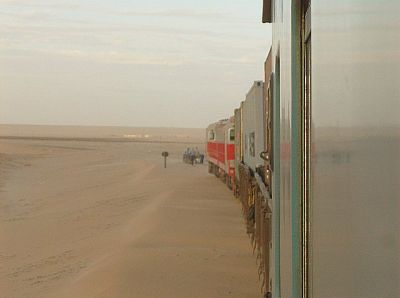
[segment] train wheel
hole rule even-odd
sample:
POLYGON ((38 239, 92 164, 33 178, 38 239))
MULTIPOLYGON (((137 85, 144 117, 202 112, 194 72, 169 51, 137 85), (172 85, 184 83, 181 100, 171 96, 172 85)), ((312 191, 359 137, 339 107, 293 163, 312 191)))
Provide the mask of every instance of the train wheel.
POLYGON ((232 181, 232 177, 231 176, 227 176, 226 183, 229 189, 232 189, 233 184, 232 181))
POLYGON ((219 169, 216 165, 214 168, 214 175, 217 177, 219 177, 219 169))

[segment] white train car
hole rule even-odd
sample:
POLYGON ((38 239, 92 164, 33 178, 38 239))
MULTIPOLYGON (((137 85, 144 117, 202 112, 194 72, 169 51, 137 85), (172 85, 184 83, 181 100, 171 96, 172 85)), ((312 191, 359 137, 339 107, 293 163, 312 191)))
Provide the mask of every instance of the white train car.
POLYGON ((272 23, 273 39, 271 54, 273 93, 271 122, 272 132, 272 213, 271 290, 266 297, 400 297, 400 77, 400 1, 312 0, 264 0, 263 22, 272 23))
POLYGON ((255 81, 246 96, 246 100, 243 102, 242 109, 242 117, 241 122, 244 146, 243 157, 243 161, 252 171, 256 171, 257 167, 264 165, 264 160, 260 157, 260 153, 264 151, 265 146, 264 141, 263 112, 264 114, 264 83, 261 81, 255 81))

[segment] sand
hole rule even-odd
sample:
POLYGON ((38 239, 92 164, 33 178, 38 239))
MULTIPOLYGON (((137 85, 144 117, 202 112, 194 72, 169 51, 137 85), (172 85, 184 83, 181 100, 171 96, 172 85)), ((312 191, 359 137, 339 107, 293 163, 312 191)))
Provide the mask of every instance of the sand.
POLYGON ((246 234, 239 203, 219 180, 207 174, 206 166, 191 166, 181 162, 181 154, 187 146, 203 147, 203 130, 106 128, 31 127, 0 126, 0 297, 206 297, 260 297, 257 268, 249 240, 246 234), (161 153, 169 150, 168 167, 164 170, 161 153))

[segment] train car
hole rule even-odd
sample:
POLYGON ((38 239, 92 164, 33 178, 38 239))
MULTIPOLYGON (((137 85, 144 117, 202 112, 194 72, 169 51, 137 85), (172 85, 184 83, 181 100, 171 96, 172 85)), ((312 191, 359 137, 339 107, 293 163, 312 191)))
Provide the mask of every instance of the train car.
POLYGON ((234 188, 235 184, 235 166, 234 162, 235 158, 235 140, 234 117, 219 121, 208 126, 206 130, 207 138, 206 156, 208 161, 209 168, 209 172, 214 174, 222 179, 229 187, 234 188))
POLYGON ((264 131, 263 122, 264 100, 264 83, 261 81, 255 81, 247 94, 244 103, 243 101, 242 111, 241 128, 243 135, 244 148, 243 153, 243 161, 252 171, 256 171, 258 167, 262 166, 264 162, 260 156, 260 153, 264 151, 264 131))
MULTIPOLYGON (((242 140, 242 106, 236 109, 235 110, 234 114, 235 132, 235 159, 234 163, 235 167, 235 185, 239 185, 240 176, 239 175, 239 165, 242 163, 243 159, 242 140)), ((239 195, 237 186, 234 190, 235 192, 235 196, 239 195)))
POLYGON ((400 297, 400 182, 400 74, 399 1, 364 1, 264 0, 263 22, 272 24, 273 40, 266 80, 270 85, 270 115, 266 117, 269 127, 271 144, 264 149, 269 154, 271 169, 271 258, 269 264, 270 287, 265 288, 265 297, 400 297))

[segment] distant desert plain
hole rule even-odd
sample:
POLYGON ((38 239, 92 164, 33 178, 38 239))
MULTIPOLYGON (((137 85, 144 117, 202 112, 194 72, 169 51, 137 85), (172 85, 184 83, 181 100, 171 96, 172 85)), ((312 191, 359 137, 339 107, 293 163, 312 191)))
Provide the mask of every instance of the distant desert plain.
POLYGON ((223 297, 252 298, 260 296, 256 263, 242 218, 240 204, 220 181, 207 173, 207 165, 189 165, 182 162, 182 153, 188 147, 197 147, 203 152, 205 131, 201 129, 99 127, 75 127, 0 125, 0 297, 134 297, 143 298, 178 297, 211 298, 223 297), (161 154, 164 150, 170 152, 165 170, 161 154))

